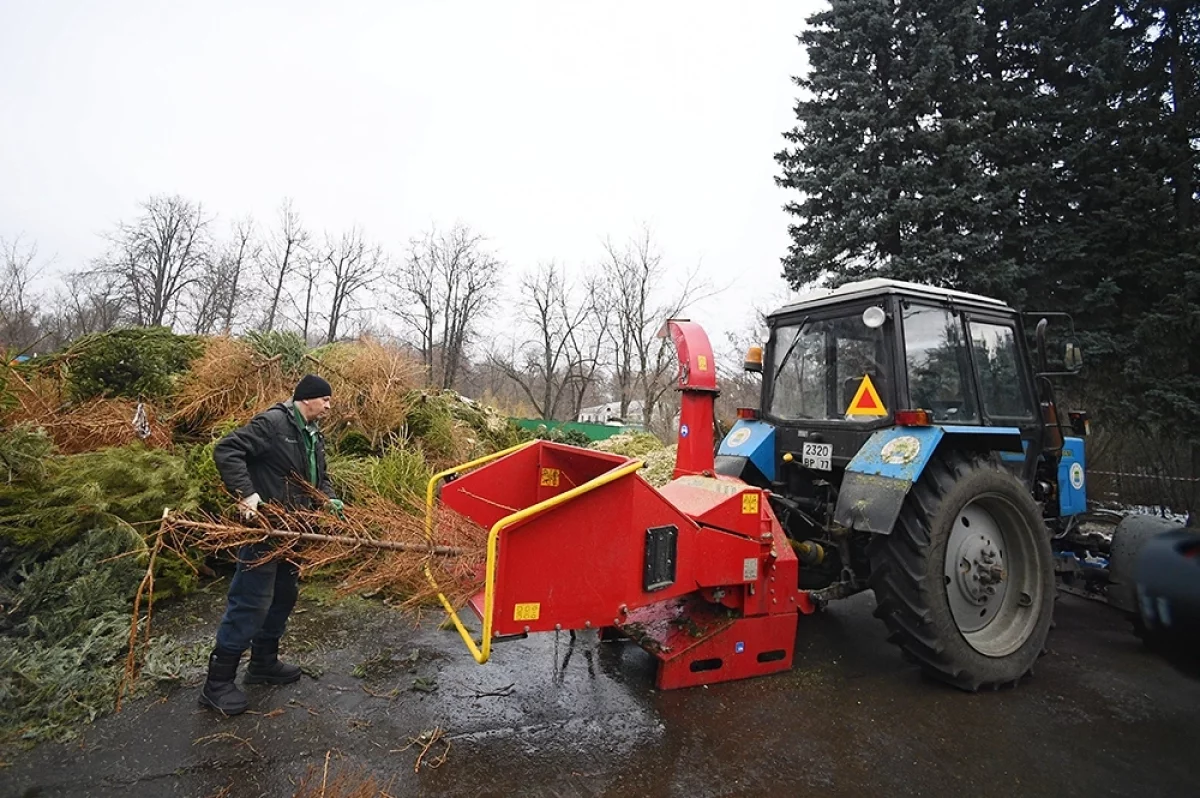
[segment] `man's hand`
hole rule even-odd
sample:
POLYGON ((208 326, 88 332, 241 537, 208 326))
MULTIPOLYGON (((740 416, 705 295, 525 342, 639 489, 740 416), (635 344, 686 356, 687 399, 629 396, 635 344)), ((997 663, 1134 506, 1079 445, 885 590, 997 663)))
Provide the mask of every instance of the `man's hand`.
POLYGON ((243 520, 253 520, 257 515, 257 509, 261 500, 257 492, 241 499, 238 503, 238 509, 243 520))
POLYGON ((329 512, 341 520, 345 520, 344 505, 342 500, 335 498, 329 498, 323 507, 329 512))

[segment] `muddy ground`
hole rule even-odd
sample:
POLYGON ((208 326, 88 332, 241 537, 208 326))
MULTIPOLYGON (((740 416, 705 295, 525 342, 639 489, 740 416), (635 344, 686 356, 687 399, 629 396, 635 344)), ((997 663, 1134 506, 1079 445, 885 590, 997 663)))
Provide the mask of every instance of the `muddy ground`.
MULTIPOLYGON (((316 674, 288 687, 249 687, 253 712, 228 720, 196 707, 199 668, 191 668, 183 684, 169 685, 86 728, 80 740, 18 752, 0 772, 0 796, 59 796, 292 796, 307 772, 314 786, 350 770, 370 776, 391 796, 660 796, 925 795, 1020 796, 1197 795, 1200 787, 1200 682, 1192 671, 1146 652, 1115 611, 1069 595, 1060 599, 1049 648, 1034 677, 1015 691, 970 695, 927 681, 888 644, 868 593, 801 621, 795 668, 789 674, 667 693, 653 689, 653 660, 630 643, 600 643, 593 633, 548 635, 498 645, 489 664, 477 666, 454 632, 436 629, 436 619, 415 630, 410 619, 377 602, 326 603, 311 595, 303 600, 290 634, 290 654, 316 674), (422 734, 439 728, 446 736, 427 751, 417 772, 422 734)), ((161 613, 160 624, 185 640, 204 641, 222 609, 221 585, 161 613)))

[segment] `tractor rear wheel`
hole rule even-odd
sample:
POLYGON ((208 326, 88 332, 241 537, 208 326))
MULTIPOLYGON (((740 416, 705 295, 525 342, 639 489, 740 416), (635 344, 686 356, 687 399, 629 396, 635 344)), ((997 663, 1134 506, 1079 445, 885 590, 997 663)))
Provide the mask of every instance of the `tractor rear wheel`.
POLYGON ((875 535, 868 549, 872 568, 870 582, 877 599, 876 615, 890 628, 890 639, 934 677, 968 691, 1014 685, 1029 672, 1042 651, 1051 623, 1055 591, 1051 545, 1039 508, 1021 482, 988 456, 951 451, 936 454, 908 494, 891 535, 875 535))

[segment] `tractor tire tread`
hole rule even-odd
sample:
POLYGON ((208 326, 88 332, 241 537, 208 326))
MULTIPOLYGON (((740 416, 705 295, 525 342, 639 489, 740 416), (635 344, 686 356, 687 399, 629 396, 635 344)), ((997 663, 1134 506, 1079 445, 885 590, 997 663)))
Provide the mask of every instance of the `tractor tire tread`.
MULTIPOLYGON (((956 451, 938 452, 927 465, 919 481, 912 487, 891 535, 874 535, 867 549, 873 568, 868 583, 875 593, 877 602, 875 616, 884 621, 890 633, 888 640, 899 646, 907 658, 917 662, 926 675, 972 693, 985 688, 998 689, 1015 685, 1030 672, 1031 668, 1016 675, 1001 670, 988 674, 974 671, 964 663, 940 633, 931 613, 929 590, 933 544, 932 526, 942 508, 943 500, 956 484, 980 469, 998 468, 989 456, 956 451)), ((1034 644, 1039 652, 1044 648, 1044 636, 1034 644)))

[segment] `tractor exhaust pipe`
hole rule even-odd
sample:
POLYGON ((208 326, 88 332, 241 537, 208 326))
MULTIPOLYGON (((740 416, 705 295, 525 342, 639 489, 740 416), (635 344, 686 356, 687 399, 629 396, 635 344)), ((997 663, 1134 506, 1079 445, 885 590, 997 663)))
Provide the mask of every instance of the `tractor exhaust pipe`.
POLYGON ((699 474, 712 475, 714 468, 714 415, 715 397, 719 395, 712 349, 707 335, 699 325, 684 319, 668 319, 658 337, 664 337, 669 333, 675 345, 679 364, 676 389, 682 393, 676 464, 673 477, 699 474))

